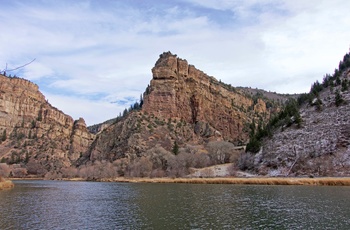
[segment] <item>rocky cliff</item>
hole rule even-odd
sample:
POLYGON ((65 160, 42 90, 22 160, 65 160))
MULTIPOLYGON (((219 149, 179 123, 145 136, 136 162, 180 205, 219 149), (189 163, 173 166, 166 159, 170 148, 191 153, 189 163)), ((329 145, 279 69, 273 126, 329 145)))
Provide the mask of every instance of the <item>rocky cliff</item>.
MULTIPOLYGON (((86 157, 92 161, 107 159, 111 161, 125 157, 129 159, 139 157, 148 150, 158 145, 170 151, 176 142, 180 147, 189 144, 203 146, 212 141, 225 140, 240 146, 247 142, 249 134, 249 124, 253 121, 265 123, 274 112, 278 111, 279 104, 265 97, 254 94, 247 93, 245 89, 237 89, 221 82, 197 69, 186 61, 169 52, 161 54, 152 71, 153 77, 144 94, 143 105, 141 111, 134 111, 122 120, 111 125, 99 133, 86 157)), ((99 130, 98 125, 94 129, 99 130)))
POLYGON ((19 163, 27 166, 27 170, 33 173, 44 174, 52 169, 72 165, 88 148, 95 137, 87 129, 85 122, 82 118, 77 121, 50 105, 39 90, 37 85, 24 79, 7 77, 0 74, 0 133, 1 137, 0 152, 0 158, 2 162, 12 163, 19 163))
MULTIPOLYGON (((197 69, 193 65, 189 65, 186 60, 181 59, 169 52, 162 54, 152 70, 153 76, 149 87, 144 96, 144 103, 142 111, 157 117, 177 119, 185 121, 194 125, 204 123, 214 129, 217 135, 221 135, 225 139, 237 143, 247 141, 247 133, 244 129, 245 125, 250 123, 254 119, 267 120, 270 116, 271 110, 266 108, 266 102, 261 98, 254 99, 244 94, 239 90, 229 85, 223 83, 197 69)), ((198 126, 199 133, 203 132, 202 128, 198 126)))
POLYGON ((47 175, 51 178, 66 176, 100 177, 127 173, 134 176, 155 175, 183 176, 189 173, 189 167, 203 167, 214 164, 232 162, 237 158, 238 150, 248 142, 251 123, 265 124, 274 113, 278 112, 287 96, 249 88, 237 88, 219 81, 197 69, 186 61, 169 52, 161 54, 152 71, 153 77, 143 96, 143 101, 122 116, 88 128, 82 118, 75 121, 69 116, 50 105, 39 91, 38 86, 24 79, 12 78, 0 75, 0 157, 1 161, 12 165, 13 176, 24 176, 28 174, 47 175))

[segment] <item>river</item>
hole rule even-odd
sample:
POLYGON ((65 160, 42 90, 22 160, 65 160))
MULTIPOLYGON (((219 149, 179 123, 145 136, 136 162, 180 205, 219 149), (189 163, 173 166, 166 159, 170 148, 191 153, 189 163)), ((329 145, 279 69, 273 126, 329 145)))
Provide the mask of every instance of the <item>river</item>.
POLYGON ((0 229, 164 229, 168 230, 173 229, 349 229, 350 223, 350 187, 302 186, 223 185, 207 184, 161 184, 127 183, 78 182, 58 181, 15 181, 15 189, 0 191, 0 229))

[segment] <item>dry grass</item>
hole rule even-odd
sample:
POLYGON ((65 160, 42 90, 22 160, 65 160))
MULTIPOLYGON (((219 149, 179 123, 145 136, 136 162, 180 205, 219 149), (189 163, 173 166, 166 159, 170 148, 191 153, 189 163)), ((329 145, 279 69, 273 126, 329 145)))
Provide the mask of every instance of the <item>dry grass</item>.
POLYGON ((179 183, 202 184, 241 184, 264 185, 311 185, 334 186, 350 186, 350 177, 334 178, 330 177, 320 178, 262 178, 173 178, 129 178, 119 177, 121 178, 108 179, 100 180, 103 181, 120 182, 143 183, 179 183))
POLYGON ((8 180, 3 179, 5 178, 0 177, 0 190, 13 188, 14 186, 13 182, 8 180))

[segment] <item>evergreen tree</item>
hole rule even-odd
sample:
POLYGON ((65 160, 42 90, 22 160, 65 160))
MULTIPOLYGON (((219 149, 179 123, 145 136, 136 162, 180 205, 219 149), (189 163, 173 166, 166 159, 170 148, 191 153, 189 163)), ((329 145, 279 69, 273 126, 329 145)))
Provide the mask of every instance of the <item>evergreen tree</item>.
POLYGON ((339 76, 337 76, 336 79, 336 84, 337 86, 341 84, 341 81, 339 76))
POLYGON ((177 142, 175 141, 173 146, 172 151, 174 154, 175 155, 177 155, 179 152, 179 147, 177 142))
POLYGON ((261 146, 261 143, 254 135, 250 140, 246 147, 246 152, 249 152, 256 153, 260 150, 261 146))
POLYGON ((321 100, 318 98, 317 98, 316 102, 315 106, 316 104, 316 109, 317 111, 321 111, 322 109, 322 104, 323 104, 321 100))
POLYGON ((4 141, 7 139, 6 128, 3 132, 1 140, 4 141))
POLYGON ((142 108, 144 102, 142 93, 140 96, 140 108, 142 108))
POLYGON ((345 79, 343 80, 341 86, 342 84, 342 88, 341 91, 343 92, 348 90, 348 81, 349 80, 345 79))
POLYGON ((338 90, 337 89, 335 99, 335 103, 337 107, 341 105, 344 101, 344 99, 343 99, 341 94, 340 94, 338 90))
POLYGON ((26 152, 25 157, 25 158, 24 162, 27 163, 29 162, 29 156, 28 152, 26 152))
POLYGON ((124 109, 123 113, 123 117, 124 117, 128 114, 128 110, 126 109, 124 109))

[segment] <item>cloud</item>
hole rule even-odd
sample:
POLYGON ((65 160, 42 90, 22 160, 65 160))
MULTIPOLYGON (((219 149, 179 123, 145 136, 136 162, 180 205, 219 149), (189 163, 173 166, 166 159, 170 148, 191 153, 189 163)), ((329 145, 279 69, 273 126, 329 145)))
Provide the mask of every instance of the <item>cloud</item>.
POLYGON ((84 117, 88 124, 98 123, 113 117, 138 98, 152 78, 151 70, 160 53, 170 50, 210 75, 236 86, 248 86, 261 88, 282 93, 298 93, 308 91, 313 81, 322 79, 323 75, 332 72, 348 48, 350 35, 350 16, 347 11, 350 6, 350 2, 345 0, 325 1, 309 1, 241 0, 233 1, 221 0, 135 1, 99 1, 95 0, 61 1, 32 1, 17 0, 5 2, 2 6, 0 30, 0 70, 7 63, 11 66, 19 66, 36 57, 35 62, 21 70, 18 74, 37 83, 46 96, 54 106, 75 117, 84 117))
POLYGON ((239 22, 240 27, 236 27, 232 30, 225 31, 231 36, 238 35, 240 39, 232 39, 232 44, 224 45, 228 51, 237 51, 230 54, 238 53, 241 58, 236 57, 226 59, 233 62, 231 72, 229 66, 224 70, 218 72, 214 69, 213 74, 217 74, 222 80, 231 82, 235 85, 248 85, 280 92, 298 93, 307 91, 314 80, 321 79, 324 74, 332 72, 348 48, 350 33, 347 29, 350 25, 350 18, 346 11, 350 4, 347 0, 334 2, 320 1, 215 1, 217 2, 193 0, 188 2, 201 7, 223 11, 230 11, 237 17, 232 22, 239 22), (233 47, 236 42, 238 47, 233 47))
POLYGON ((102 100, 91 100, 68 95, 62 95, 52 94, 49 92, 43 91, 43 93, 48 100, 50 104, 61 110, 65 113, 69 115, 75 120, 80 119, 78 118, 83 117, 86 123, 90 125, 96 124, 109 119, 117 117, 126 107, 130 107, 123 104, 119 105, 119 104, 112 103, 102 100))

